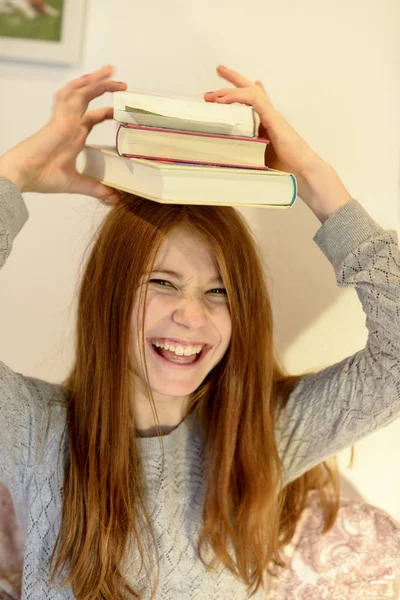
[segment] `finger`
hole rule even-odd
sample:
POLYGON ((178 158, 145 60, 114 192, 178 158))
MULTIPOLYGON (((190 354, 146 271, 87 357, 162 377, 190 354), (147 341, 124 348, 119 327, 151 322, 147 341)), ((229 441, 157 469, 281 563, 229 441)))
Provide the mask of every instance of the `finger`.
POLYGON ((255 92, 251 89, 248 88, 244 89, 231 88, 227 89, 219 90, 215 92, 208 92, 205 96, 206 101, 212 101, 223 104, 229 104, 237 102, 248 105, 254 105, 256 101, 256 96, 255 92))
POLYGON ((254 85, 253 81, 250 80, 243 76, 239 73, 226 67, 223 65, 219 65, 217 68, 217 72, 219 76, 225 79, 237 87, 250 87, 254 85))
POLYGON ((85 128, 87 132, 87 136, 89 134, 94 126, 108 119, 113 119, 113 112, 114 112, 112 107, 104 107, 99 109, 87 112, 84 116, 82 120, 82 124, 85 128))
POLYGON ((70 96, 72 92, 83 87, 95 84, 104 79, 110 78, 113 74, 114 68, 112 65, 107 65, 94 72, 82 76, 69 82, 55 94, 59 99, 66 99, 70 96))
POLYGON ((233 91, 237 91, 233 88, 222 88, 217 90, 213 91, 206 92, 205 94, 209 99, 214 98, 220 97, 228 95, 233 91))
POLYGON ((90 101, 102 95, 106 92, 110 92, 123 91, 127 89, 127 84, 123 82, 119 82, 114 80, 106 79, 108 80, 101 81, 86 88, 84 88, 77 93, 84 102, 85 106, 85 111, 90 101))
POLYGON ((269 100, 269 97, 262 83, 263 82, 261 82, 257 80, 255 83, 260 90, 261 90, 268 100, 269 100))
POLYGON ((84 116, 81 122, 82 126, 78 135, 73 141, 68 144, 65 154, 69 157, 77 155, 81 150, 85 144, 88 136, 95 125, 102 122, 107 119, 113 119, 113 107, 105 107, 93 111, 87 112, 84 116))
POLYGON ((112 80, 105 80, 100 82, 95 86, 87 86, 76 90, 67 99, 57 96, 53 112, 55 116, 76 116, 81 117, 84 115, 91 100, 102 95, 106 92, 124 91, 128 87, 125 83, 112 80))
POLYGON ((81 122, 82 126, 78 135, 68 146, 67 150, 68 156, 76 156, 81 150, 85 144, 88 136, 92 130, 94 126, 102 122, 107 119, 113 119, 113 107, 105 107, 96 110, 87 112, 84 116, 81 122))
POLYGON ((69 188, 69 193, 76 193, 90 196, 108 204, 118 204, 120 201, 120 194, 118 190, 105 185, 94 179, 79 174, 69 188))

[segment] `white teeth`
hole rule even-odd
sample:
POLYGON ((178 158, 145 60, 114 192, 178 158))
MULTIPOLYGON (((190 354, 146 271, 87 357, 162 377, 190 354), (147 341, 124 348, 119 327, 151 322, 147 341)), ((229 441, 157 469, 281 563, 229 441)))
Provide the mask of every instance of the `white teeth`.
POLYGON ((169 350, 173 352, 179 356, 184 356, 182 355, 189 356, 195 354, 199 354, 203 347, 202 345, 194 346, 183 347, 183 346, 179 344, 175 345, 171 343, 170 345, 168 342, 162 343, 155 341, 151 341, 154 346, 163 348, 169 350))

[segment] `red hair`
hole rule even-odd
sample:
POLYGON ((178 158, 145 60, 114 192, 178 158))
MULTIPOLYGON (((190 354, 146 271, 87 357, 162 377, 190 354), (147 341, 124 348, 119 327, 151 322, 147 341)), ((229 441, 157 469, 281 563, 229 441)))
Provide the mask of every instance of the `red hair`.
MULTIPOLYGON (((62 524, 51 562, 59 548, 52 575, 52 582, 58 568, 68 565, 69 575, 64 584, 71 584, 76 600, 123 600, 123 589, 136 598, 142 598, 139 590, 133 590, 126 581, 121 566, 129 536, 134 536, 143 564, 144 550, 138 527, 139 514, 143 511, 149 527, 153 531, 142 486, 144 474, 136 443, 136 417, 133 404, 134 386, 129 372, 131 344, 131 316, 137 288, 143 272, 152 270, 157 251, 168 233, 175 227, 184 227, 202 236, 214 253, 227 291, 232 323, 232 338, 226 354, 191 395, 187 410, 199 420, 206 434, 208 485, 203 514, 204 525, 198 544, 199 560, 206 564, 202 554, 207 543, 214 551, 213 565, 222 563, 257 592, 267 568, 274 575, 274 566, 283 565, 280 550, 292 537, 310 489, 318 489, 325 513, 326 531, 333 525, 338 511, 339 482, 336 464, 322 463, 284 487, 274 430, 277 409, 284 406, 302 375, 290 376, 284 372, 275 355, 271 306, 262 266, 261 252, 249 227, 238 211, 231 207, 160 204, 137 196, 125 194, 121 203, 110 210, 97 237, 85 269, 79 298, 75 365, 66 381, 70 463, 65 472, 62 524), (257 338, 258 351, 250 355, 249 350, 257 338), (228 543, 233 546, 235 558, 228 552, 228 543)), ((149 396, 155 409, 150 387, 149 396)))

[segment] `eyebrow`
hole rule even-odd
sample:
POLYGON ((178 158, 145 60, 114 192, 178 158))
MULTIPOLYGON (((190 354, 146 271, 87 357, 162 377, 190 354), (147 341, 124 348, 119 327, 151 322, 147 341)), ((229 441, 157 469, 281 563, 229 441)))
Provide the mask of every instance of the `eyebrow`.
MULTIPOLYGON (((162 273, 167 275, 172 276, 181 281, 184 278, 183 275, 174 271, 165 269, 159 269, 155 268, 152 272, 162 273)), ((223 283, 223 280, 221 276, 217 276, 217 277, 210 279, 209 283, 217 282, 219 283, 223 283)))

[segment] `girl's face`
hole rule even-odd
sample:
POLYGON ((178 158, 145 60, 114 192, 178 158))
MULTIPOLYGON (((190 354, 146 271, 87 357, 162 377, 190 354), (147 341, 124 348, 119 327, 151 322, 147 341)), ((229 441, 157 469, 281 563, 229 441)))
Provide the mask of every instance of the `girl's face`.
POLYGON ((141 362, 139 348, 142 324, 144 328, 145 354, 151 389, 155 400, 164 403, 168 398, 185 397, 197 389, 207 375, 225 354, 231 339, 231 319, 227 295, 212 253, 206 243, 199 237, 181 228, 176 228, 166 238, 160 248, 150 276, 146 306, 145 322, 142 323, 142 310, 147 274, 142 275, 132 315, 132 337, 135 361, 135 374, 140 380, 138 389, 146 389, 144 366, 141 362), (139 309, 139 328, 136 326, 139 309))

